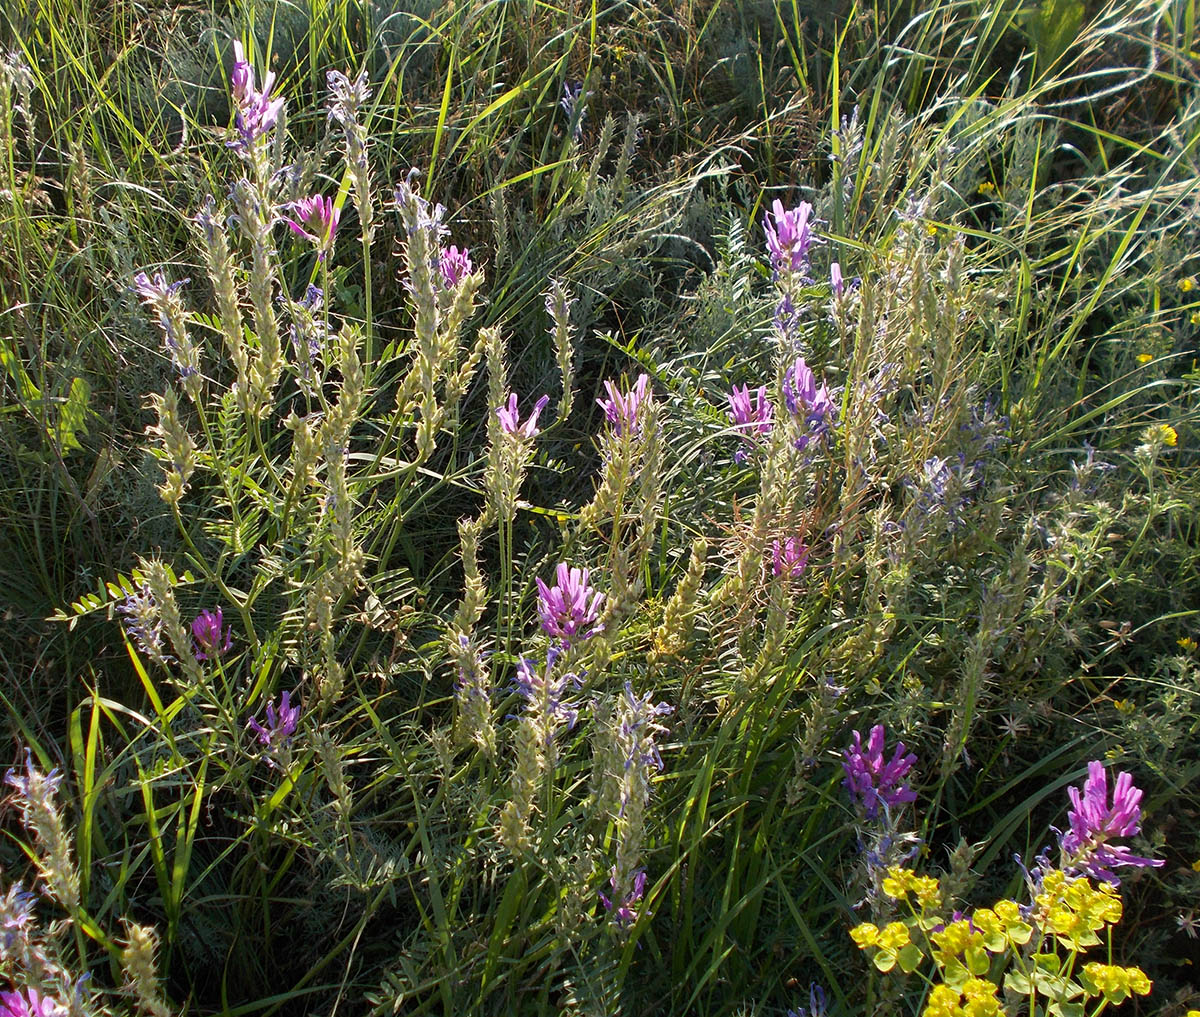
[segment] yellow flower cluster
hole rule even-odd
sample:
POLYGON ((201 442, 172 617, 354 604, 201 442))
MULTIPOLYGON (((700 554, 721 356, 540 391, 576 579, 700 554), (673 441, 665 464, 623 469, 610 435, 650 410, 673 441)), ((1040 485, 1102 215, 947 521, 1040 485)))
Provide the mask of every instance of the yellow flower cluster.
POLYGON ((1047 873, 1043 883, 1043 891, 1035 899, 1037 909, 1034 914, 1034 921, 1043 931, 1068 942, 1071 948, 1077 951, 1099 944, 1101 939, 1095 934, 1106 926, 1118 923, 1122 915, 1122 904, 1116 890, 1108 883, 1094 884, 1086 878, 1071 880, 1060 870, 1047 873))
POLYGON ((962 985, 961 990, 942 984, 934 985, 922 1017, 998 1017, 1005 1013, 997 997, 997 986, 987 980, 979 978, 970 978, 962 985))
POLYGON ((940 886, 935 878, 920 875, 898 866, 893 866, 888 869, 888 873, 882 882, 882 892, 895 900, 907 900, 910 893, 914 896, 919 904, 923 907, 936 905, 940 898, 940 886))
POLYGON ((1139 967, 1124 967, 1093 962, 1083 965, 1083 979, 1095 993, 1103 994, 1106 1000, 1115 1004, 1122 1003, 1130 994, 1149 995, 1152 985, 1151 981, 1139 967))
POLYGON ((850 930, 851 939, 862 949, 873 947, 895 952, 910 942, 909 928, 902 922, 892 922, 881 929, 872 923, 863 923, 850 930))

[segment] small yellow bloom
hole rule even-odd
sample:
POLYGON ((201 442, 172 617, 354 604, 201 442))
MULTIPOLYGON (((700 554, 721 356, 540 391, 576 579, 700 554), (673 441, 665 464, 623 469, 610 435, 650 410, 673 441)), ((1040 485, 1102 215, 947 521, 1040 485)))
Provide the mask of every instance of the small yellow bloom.
POLYGON ((1200 325, 1200 311, 1194 311, 1190 316, 1190 323, 1195 326, 1200 325))
POLYGON ((1148 353, 1140 353, 1136 358, 1139 363, 1144 364, 1151 362, 1154 359, 1152 354, 1148 353))
POLYGON ((910 942, 910 935, 908 927, 902 922, 897 921, 888 924, 879 934, 878 945, 883 949, 893 952, 897 951, 910 942))
POLYGON ((1198 647, 1196 640, 1186 636, 1177 640, 1177 644, 1185 653, 1194 653, 1198 647))
POLYGON ((979 185, 978 192, 983 195, 991 194, 996 191, 996 185, 988 180, 979 185))
POLYGON ((1200 859, 1196 860, 1191 866, 1192 870, 1196 872, 1200 872, 1200 859))
POLYGON ((960 992, 944 984, 936 984, 930 992, 926 1008, 923 1012, 923 1017, 958 1017, 963 1013, 960 1004, 960 992))
POLYGON ((880 929, 872 923, 863 923, 850 930, 850 935, 854 942, 862 949, 877 945, 880 937, 880 929))
POLYGON ((1178 285, 1179 290, 1185 293, 1190 292, 1196 288, 1196 281, 1193 277, 1189 276, 1179 280, 1178 285))

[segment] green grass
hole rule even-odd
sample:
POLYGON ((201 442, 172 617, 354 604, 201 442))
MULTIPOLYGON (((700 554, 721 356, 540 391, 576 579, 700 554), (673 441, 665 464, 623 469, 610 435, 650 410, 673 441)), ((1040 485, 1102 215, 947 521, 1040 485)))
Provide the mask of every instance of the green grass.
MULTIPOLYGON (((84 1012, 133 1012, 125 920, 156 928, 163 1012, 780 1015, 805 1004, 810 981, 826 986, 831 1014, 922 1013, 926 985, 879 974, 846 933, 858 921, 891 919, 865 859, 872 833, 841 788, 843 747, 878 722, 915 752, 917 798, 891 831, 964 910, 1027 892, 1015 865, 1053 844, 1090 759, 1129 769, 1146 793, 1140 852, 1166 865, 1126 876, 1112 962, 1142 965, 1156 987, 1124 1012, 1182 1014, 1200 1006, 1185 923, 1199 889, 1197 584, 1200 123, 1194 0, 1009 3, 618 2, 131 4, 37 0, 0 21, 9 56, 0 72, 0 589, 4 699, 12 743, 65 774, 61 794, 81 903, 40 905, 38 941, 68 974, 40 978, 50 995, 91 972, 84 1012), (230 394, 237 372, 194 215, 210 193, 222 204, 246 166, 230 146, 232 38, 288 100, 269 158, 294 168, 290 194, 338 194, 344 221, 328 264, 278 225, 266 261, 293 300, 315 281, 329 297, 315 324, 344 328, 306 380, 286 331, 297 312, 275 306, 287 363, 255 413, 230 394), (546 722, 512 687, 521 657, 545 661, 534 587, 561 561, 588 567, 607 599, 603 630, 566 658, 579 722, 559 730, 544 770, 519 721, 546 722), (422 196, 447 205, 448 242, 470 247, 482 287, 463 321, 433 335, 407 282, 409 235, 391 197, 413 166, 422 196), (163 666, 123 630, 116 608, 163 561, 160 611, 222 607, 236 640, 230 654, 192 667, 186 630, 163 666), (780 341, 762 218, 775 199, 814 204, 819 232, 794 340, 780 341), (356 185, 325 111, 326 71, 366 72, 375 233, 361 236, 356 185), (205 372, 193 400, 131 282, 142 269, 178 281, 205 372), (797 352, 834 391, 839 416, 828 443, 797 454, 785 442, 781 383, 797 352), (624 685, 673 707, 657 740, 664 767, 621 764, 624 685), (650 374, 658 426, 623 442, 604 425, 602 382, 650 374), (156 490, 172 468, 149 397, 171 389, 198 463, 176 508, 156 490), (730 423, 726 392, 764 384, 776 406, 775 436, 752 447, 730 423), (303 711, 291 749, 270 759, 245 725, 287 689, 303 711), (634 920, 620 927, 598 902, 623 851, 648 875, 634 920), (507 445, 494 412, 509 391, 551 398, 536 441, 507 445), (791 535, 810 547, 807 571, 792 583, 771 576, 771 542, 791 535), (556 349, 544 298, 553 279, 571 294, 570 350, 556 349), (493 691, 481 716, 454 682, 464 666, 486 671, 493 691), (569 82, 590 93, 578 142, 558 101, 569 82), (479 520, 478 587, 460 529, 463 518, 479 520), (827 275, 834 260, 854 285, 835 303, 827 275)), ((14 820, 0 849, 6 882, 34 883, 47 846, 14 820)), ((250 244, 229 224, 241 311, 251 306, 250 244)), ((236 327, 256 363, 265 347, 249 312, 236 327)), ((0 972, 19 987, 35 973, 6 957, 0 972)))

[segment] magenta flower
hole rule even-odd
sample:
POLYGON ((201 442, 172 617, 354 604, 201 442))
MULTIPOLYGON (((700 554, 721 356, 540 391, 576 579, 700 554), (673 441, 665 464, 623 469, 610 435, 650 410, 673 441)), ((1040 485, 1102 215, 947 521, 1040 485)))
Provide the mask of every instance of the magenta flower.
MULTIPOLYGON (((635 873, 633 887, 621 901, 614 903, 614 900, 600 891, 598 895, 604 908, 611 913, 615 922, 624 929, 636 921, 638 913, 634 906, 643 899, 646 880, 646 874, 644 870, 640 869, 635 873)), ((617 888, 617 879, 615 866, 609 881, 615 898, 617 888)))
POLYGON ((1065 858, 1064 870, 1079 872, 1113 884, 1119 884, 1119 879, 1111 870, 1116 866, 1157 867, 1164 865, 1163 860, 1134 856, 1127 847, 1110 843, 1111 839, 1135 836, 1140 832, 1142 791, 1133 785, 1131 773, 1119 773, 1109 804, 1106 770, 1100 760, 1088 763, 1088 777, 1082 788, 1069 787, 1068 792, 1073 808, 1068 812, 1069 830, 1061 836, 1060 845, 1065 858))
POLYGON ((743 385, 740 389, 736 387, 727 395, 730 406, 730 415, 737 428, 746 436, 764 435, 770 431, 772 425, 773 407, 766 395, 767 389, 765 385, 758 388, 753 403, 748 387, 743 385))
POLYGON ((223 627, 223 613, 218 607, 215 611, 203 610, 192 623, 191 630, 195 647, 196 660, 208 660, 220 656, 232 648, 232 627, 223 627))
POLYGON ((792 579, 801 576, 806 568, 810 551, 808 547, 800 542, 798 538, 788 537, 784 541, 774 540, 772 545, 773 551, 773 575, 778 576, 784 575, 792 579))
POLYGON ((563 562, 557 566, 557 584, 550 588, 539 576, 536 580, 539 593, 538 602, 538 614, 544 631, 568 644, 580 639, 586 639, 602 630, 599 615, 605 596, 594 591, 589 582, 590 574, 588 569, 570 568, 563 562))
POLYGON ((777 199, 764 218, 764 228, 773 269, 777 274, 785 271, 800 272, 807 268, 809 250, 815 239, 810 223, 813 208, 808 202, 802 202, 796 208, 785 211, 781 201, 777 199))
POLYGON ((235 116, 235 127, 239 136, 238 141, 230 143, 245 151, 275 127, 285 102, 283 98, 270 99, 270 95, 275 79, 274 72, 268 72, 264 79, 262 92, 256 90, 254 70, 245 58, 240 41, 234 41, 235 66, 230 77, 234 101, 238 111, 235 116))
POLYGON ((289 744, 296 729, 300 715, 300 706, 290 707, 290 691, 284 691, 281 696, 278 711, 273 701, 268 701, 266 708, 266 727, 255 718, 250 719, 247 726, 255 731, 262 745, 271 750, 276 750, 289 744))
POLYGON ((35 988, 0 993, 0 1017, 59 1017, 68 1013, 67 1009, 51 997, 41 996, 35 988))
POLYGON ((834 261, 830 267, 830 273, 832 294, 836 298, 841 298, 844 291, 844 281, 840 263, 834 261))
POLYGON ((317 246, 319 259, 323 261, 332 248, 335 234, 340 218, 340 209, 334 206, 332 198, 315 194, 296 202, 291 206, 297 215, 297 220, 287 219, 287 223, 294 233, 311 241, 317 246))
POLYGON ((797 358, 791 367, 784 374, 783 387, 785 404, 790 414, 801 419, 809 432, 800 436, 795 442, 795 447, 802 452, 814 438, 819 438, 827 432, 830 422, 836 415, 836 408, 827 386, 823 383, 818 386, 813 373, 802 356, 797 358))
POLYGON ((638 377, 632 390, 624 393, 620 392, 612 381, 605 381, 604 386, 609 398, 596 400, 616 434, 637 433, 640 427, 638 417, 639 409, 647 397, 648 374, 642 373, 638 377))
POLYGON ((463 278, 471 274, 473 267, 468 248, 458 249, 455 245, 441 251, 438 260, 438 267, 442 277, 444 288, 453 290, 463 278))
POLYGON ((843 766, 846 776, 843 785, 849 792, 852 800, 863 812, 866 819, 876 819, 881 801, 889 809, 916 800, 916 795, 903 780, 917 760, 915 754, 905 755, 905 744, 899 741, 890 762, 885 760, 885 733, 883 725, 877 725, 871 729, 865 749, 859 731, 853 731, 853 744, 843 752, 843 766))
POLYGON ((540 413, 549 402, 549 395, 544 395, 539 398, 530 416, 524 423, 520 422, 517 408, 518 404, 518 396, 514 393, 510 393, 506 406, 499 407, 495 411, 499 419, 502 431, 508 434, 531 439, 539 433, 537 423, 540 413))

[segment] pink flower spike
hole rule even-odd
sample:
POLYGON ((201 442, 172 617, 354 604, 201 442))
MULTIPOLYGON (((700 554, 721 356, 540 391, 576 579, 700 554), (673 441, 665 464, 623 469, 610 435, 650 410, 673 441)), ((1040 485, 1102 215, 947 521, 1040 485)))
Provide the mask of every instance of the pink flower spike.
POLYGON ((1086 873, 1094 878, 1117 884, 1120 880, 1111 870, 1117 866, 1158 867, 1164 864, 1163 860, 1133 855, 1127 846, 1110 843, 1112 839, 1136 836, 1140 831, 1142 791, 1134 786, 1131 773, 1123 772, 1118 775, 1110 804, 1108 794, 1107 775, 1102 762, 1095 760, 1088 764, 1088 777, 1082 788, 1068 788, 1068 795, 1073 807, 1068 813, 1070 828, 1060 839, 1060 847, 1067 858, 1063 869, 1086 873))
POLYGON ((605 381, 604 386, 609 398, 596 400, 616 434, 637 433, 641 427, 638 418, 639 409, 647 398, 648 375, 644 373, 637 378, 633 389, 623 394, 612 381, 605 381))
POLYGON ((470 275, 473 270, 473 265, 467 248, 459 249, 454 245, 441 251, 438 260, 438 266, 445 290, 454 289, 464 277, 470 275))
POLYGON ((598 618, 605 598, 590 586, 589 569, 571 568, 565 563, 560 563, 556 570, 557 584, 550 588, 539 576, 536 580, 538 591, 538 612, 543 631, 567 644, 588 638, 604 629, 598 618))
POLYGON ((753 402, 748 386, 743 385, 740 389, 735 386, 728 396, 731 418, 739 431, 746 437, 764 435, 770 431, 773 413, 773 406, 767 398, 767 389, 765 385, 758 387, 753 402))
POLYGON ((778 576, 783 575, 793 579, 802 575, 807 566, 810 549, 794 537, 788 537, 782 543, 778 540, 773 541, 773 575, 778 576))

